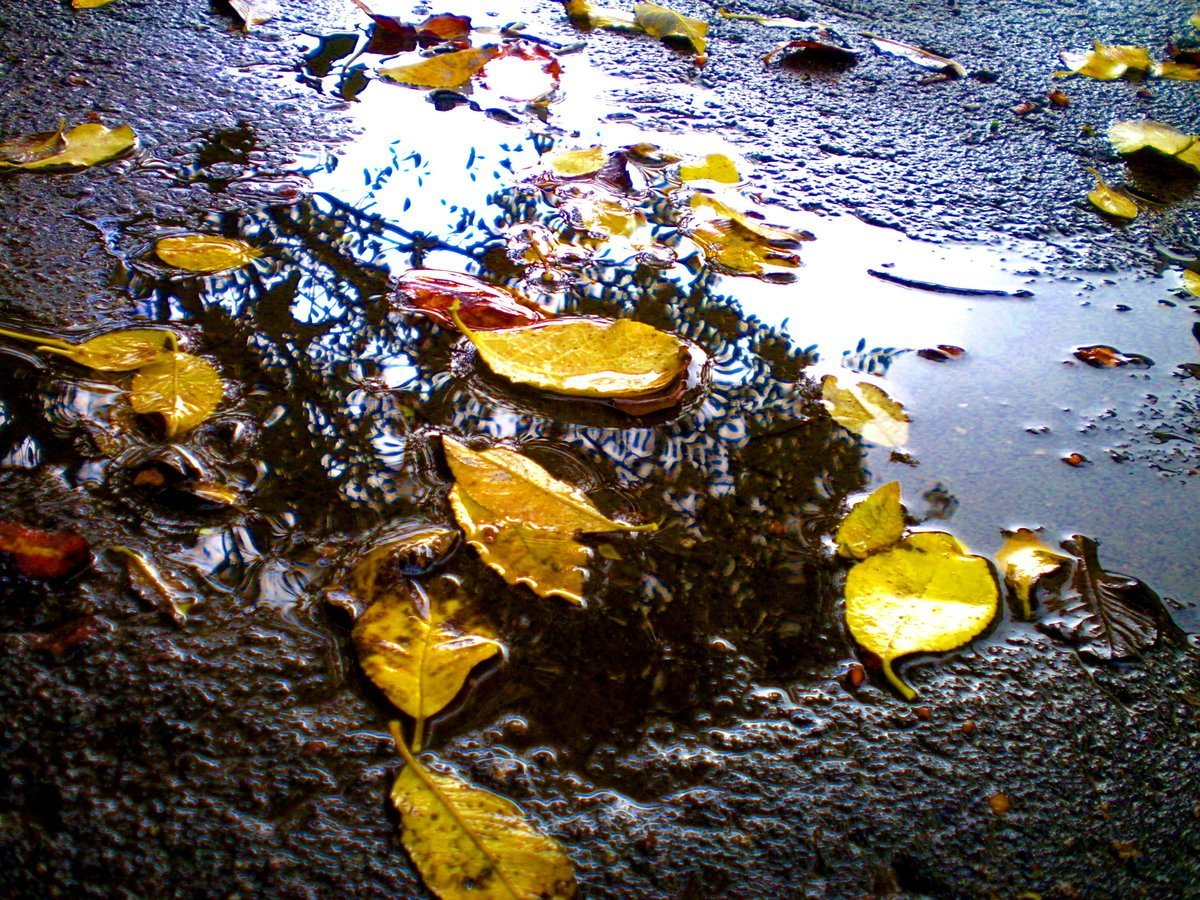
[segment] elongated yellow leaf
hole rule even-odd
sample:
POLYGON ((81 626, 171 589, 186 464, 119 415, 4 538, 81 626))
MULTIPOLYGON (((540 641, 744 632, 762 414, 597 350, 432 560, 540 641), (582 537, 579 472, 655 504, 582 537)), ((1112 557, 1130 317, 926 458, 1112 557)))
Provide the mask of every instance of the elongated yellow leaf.
POLYGON ((396 743, 407 764, 393 784, 391 799, 402 819, 401 840, 429 889, 443 900, 536 900, 565 900, 576 895, 573 866, 559 842, 537 830, 512 801, 471 785, 455 776, 426 769, 401 742, 396 743))
POLYGON ((1022 618, 1029 619, 1032 613, 1032 592, 1040 578, 1059 570, 1071 559, 1054 550, 1042 542, 1035 532, 1022 528, 1006 536, 1005 543, 997 554, 996 560, 1003 573, 1005 581, 1014 592, 1021 605, 1022 618))
POLYGON ((1135 218, 1139 212, 1137 204, 1127 191, 1119 188, 1114 188, 1107 184, 1096 169, 1088 169, 1096 179, 1097 185, 1087 196, 1088 200, 1099 210, 1110 215, 1127 219, 1135 218))
POLYGON ((862 501, 853 507, 839 526, 836 536, 839 555, 862 560, 897 543, 903 535, 905 527, 899 482, 894 481, 883 485, 862 501))
POLYGON ((131 584, 151 604, 168 615, 178 623, 184 623, 196 603, 196 599, 177 576, 164 575, 148 557, 139 551, 123 546, 112 546, 112 550, 124 556, 127 562, 127 571, 131 584))
POLYGON ((628 31, 641 31, 640 27, 632 14, 622 10, 598 7, 586 0, 566 0, 565 9, 568 15, 577 26, 587 28, 599 28, 628 31))
MULTIPOLYGON (((363 670, 397 708, 418 720, 424 720, 441 711, 457 696, 471 670, 478 664, 500 652, 501 647, 489 625, 471 606, 469 599, 456 588, 443 588, 431 598, 420 597, 418 587, 398 587, 375 601, 356 622, 352 635, 363 670)), ((438 585, 454 584, 447 579, 440 579, 438 585)))
POLYGON ((112 0, 72 0, 72 7, 78 9, 88 9, 101 7, 114 1, 112 0))
POLYGON ((686 182, 709 180, 727 184, 737 184, 741 179, 735 163, 729 157, 722 154, 709 154, 701 161, 681 165, 679 171, 680 179, 686 182))
POLYGON ((896 448, 902 447, 908 442, 908 423, 910 419, 903 406, 878 387, 868 382, 842 386, 836 376, 828 375, 822 379, 823 404, 836 422, 867 440, 884 446, 896 448))
POLYGON ((223 398, 224 386, 220 376, 210 363, 198 357, 183 352, 164 352, 153 362, 141 368, 135 376, 131 388, 130 400, 135 412, 162 415, 167 436, 172 437, 185 433, 203 422, 211 415, 223 398))
POLYGON ((148 364, 176 345, 176 339, 173 333, 165 330, 132 329, 107 333, 77 344, 73 344, 57 339, 0 329, 0 335, 37 344, 37 350, 66 357, 77 363, 99 371, 130 371, 148 364))
POLYGON ((477 453, 452 438, 443 437, 443 444, 455 483, 450 495, 452 508, 469 544, 477 550, 484 562, 501 574, 509 584, 525 584, 542 597, 557 595, 581 606, 586 567, 591 558, 592 551, 575 539, 581 533, 655 531, 656 524, 636 526, 613 520, 603 515, 579 489, 553 477, 545 469, 513 450, 499 446, 477 453))
POLYGON ((965 548, 952 536, 938 531, 914 534, 891 549, 872 556, 852 567, 846 581, 846 623, 858 644, 880 657, 887 677, 906 699, 913 699, 917 693, 896 675, 891 664, 899 658, 914 652, 943 652, 956 648, 979 634, 993 619, 998 608, 999 589, 986 559, 966 554, 965 548))
POLYGON ((261 256, 261 251, 239 239, 207 234, 195 233, 162 237, 156 242, 155 253, 164 262, 173 267, 196 273, 213 274, 237 269, 261 256))
POLYGON ((703 57, 706 53, 706 36, 708 29, 708 22, 686 16, 654 3, 639 3, 634 6, 634 15, 636 24, 649 35, 667 41, 677 41, 685 44, 698 56, 703 57))
POLYGON ((1192 81, 1200 81, 1200 66, 1193 63, 1186 63, 1169 60, 1153 64, 1150 72, 1153 76, 1169 80, 1192 81))
POLYGON ((496 47, 481 47, 443 53, 413 62, 384 67, 379 70, 380 75, 392 81, 414 87, 454 89, 464 85, 492 59, 498 54, 496 47))
POLYGON ((653 394, 672 384, 687 368, 690 356, 688 345, 679 338, 645 324, 626 319, 574 318, 553 319, 525 326, 489 331, 472 331, 455 321, 493 372, 513 382, 566 395, 600 398, 634 398, 653 394))
POLYGON ((62 152, 68 146, 65 137, 65 120, 61 120, 57 130, 52 132, 41 132, 0 141, 0 164, 20 166, 39 161, 62 152))
POLYGON ((13 163, 0 157, 0 167, 16 167, 31 170, 60 166, 81 167, 91 166, 117 157, 136 147, 137 139, 132 129, 127 124, 111 129, 97 123, 84 123, 62 134, 66 146, 57 153, 22 163, 13 163))
POLYGON ((1081 75, 1100 80, 1114 80, 1131 73, 1145 72, 1153 66, 1148 51, 1143 47, 1127 45, 1104 45, 1097 42, 1090 51, 1066 51, 1060 55, 1063 62, 1071 71, 1058 75, 1081 75))

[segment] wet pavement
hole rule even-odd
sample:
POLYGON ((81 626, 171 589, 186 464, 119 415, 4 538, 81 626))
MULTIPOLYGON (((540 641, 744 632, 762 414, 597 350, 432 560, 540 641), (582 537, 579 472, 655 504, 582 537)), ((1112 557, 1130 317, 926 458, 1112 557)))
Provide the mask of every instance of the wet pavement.
MULTIPOLYGON (((7 896, 422 896, 386 795, 399 763, 385 725, 394 711, 356 666, 346 614, 324 601, 342 563, 399 524, 452 526, 437 435, 509 440, 612 512, 664 525, 652 540, 622 543, 580 610, 506 586, 463 548, 441 569, 486 603, 510 652, 433 724, 425 746, 471 782, 509 797, 566 846, 585 897, 1180 896, 1200 883, 1197 465, 1196 299, 1183 292, 1181 260, 1197 252, 1195 178, 1138 160, 1127 168, 1102 137, 1108 122, 1146 116, 1200 131, 1194 83, 1051 81, 1059 51, 1102 40, 1159 47, 1189 37, 1187 5, 826 3, 782 11, 831 24, 863 50, 853 66, 787 68, 761 60, 790 30, 719 18, 706 3, 679 7, 713 22, 706 67, 646 37, 574 30, 555 2, 521 9, 525 32, 564 50, 562 98, 540 114, 486 90, 449 101, 368 78, 379 58, 362 54, 366 17, 349 3, 284 3, 281 16, 245 35, 228 9, 119 0, 98 10, 4 8, 5 136, 99 116, 134 125, 143 146, 133 157, 77 173, 7 175, 0 183, 0 326, 78 337, 137 323, 167 323, 219 367, 230 388, 219 413, 183 441, 168 442, 125 409, 119 380, 5 345, 0 431, 4 519, 82 533, 96 554, 92 568, 66 585, 34 584, 5 572, 0 704, 7 782, 0 790, 0 891, 7 896), (416 264, 479 273, 499 283, 524 283, 504 249, 513 223, 552 223, 557 211, 521 184, 549 151, 647 141, 685 153, 739 156, 755 206, 771 223, 812 232, 790 284, 713 274, 697 265, 666 224, 654 231, 683 261, 660 269, 615 246, 599 250, 578 288, 541 297, 558 311, 635 317, 697 342, 714 363, 681 408, 632 419, 600 405, 555 400, 499 385, 457 350, 454 334, 387 309, 387 279, 416 264), (965 649, 904 667, 920 698, 905 704, 873 670, 865 678, 840 613, 844 567, 829 550, 848 499, 896 478, 912 516, 994 555, 1004 528, 1041 526, 1051 543, 1076 532, 1100 539, 1102 563, 1157 590, 1184 634, 1126 662, 1103 664, 1007 611, 965 649), (905 453, 862 444, 834 425, 819 403, 821 375, 876 377, 914 418, 905 453), (263 261, 227 276, 183 276, 152 259, 154 237, 183 229, 237 235, 266 250, 263 261), (1118 226, 1087 206, 1088 165, 1152 198, 1137 221, 1118 226), (905 41, 961 61, 969 75, 952 80, 872 50, 861 31, 905 41), (196 603, 181 626, 111 547, 128 546, 170 573, 174 595, 196 603), (1092 369, 1074 351, 1098 343, 1146 357, 1154 365, 1092 369), (197 483, 233 487, 240 501, 216 505, 188 490, 197 483)), ((497 29, 513 19, 467 1, 438 9, 378 8, 411 21, 444 10, 497 29)), ((767 4, 743 3, 735 13, 781 13, 767 4)))

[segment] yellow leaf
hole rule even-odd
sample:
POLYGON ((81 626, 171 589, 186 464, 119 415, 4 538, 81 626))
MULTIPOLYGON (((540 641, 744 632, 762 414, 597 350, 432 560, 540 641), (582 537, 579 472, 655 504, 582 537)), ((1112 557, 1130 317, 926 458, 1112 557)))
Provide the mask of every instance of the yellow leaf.
POLYGON ((1191 26, 1195 28, 1200 29, 1200 12, 1197 12, 1190 17, 1188 21, 1191 26))
POLYGON ((127 124, 111 129, 97 123, 84 123, 62 134, 66 146, 54 154, 23 163, 13 163, 0 157, 0 167, 18 167, 29 170, 59 166, 88 167, 117 157, 136 147, 137 139, 132 129, 127 124))
POLYGON ((1195 296, 1200 296, 1200 273, 1190 270, 1184 270, 1182 273, 1182 285, 1187 291, 1195 296))
POLYGON ((704 252, 706 264, 719 271, 737 275, 765 276, 768 265, 792 268, 800 265, 800 258, 790 250, 795 244, 813 238, 810 234, 772 226, 705 194, 694 194, 689 201, 694 217, 687 230, 688 235, 704 252))
POLYGON ((72 0, 72 7, 78 9, 88 9, 101 7, 110 3, 114 0, 72 0))
POLYGON ((124 546, 115 545, 110 548, 126 558, 128 576, 131 584, 150 604, 169 615, 176 623, 183 624, 196 604, 196 600, 177 576, 163 574, 147 556, 138 551, 124 546))
POLYGON ((905 528, 899 481, 893 481, 878 488, 865 499, 853 507, 841 523, 836 534, 838 553, 845 557, 862 559, 894 545, 902 538, 905 528))
POLYGON ((729 157, 722 154, 709 154, 700 162, 681 165, 679 171, 680 179, 686 182, 709 180, 727 184, 737 184, 741 179, 735 163, 729 157))
POLYGON ((634 8, 635 23, 648 34, 667 42, 678 42, 686 44, 697 56, 704 57, 706 53, 706 36, 708 29, 708 22, 682 15, 670 9, 654 3, 637 3, 634 8))
POLYGON ((165 352, 135 375, 131 388, 130 401, 135 411, 141 414, 157 414, 163 417, 167 437, 174 437, 190 430, 203 422, 211 415, 223 398, 224 386, 219 375, 210 363, 198 357, 180 352, 165 352))
POLYGON ((391 800, 401 816, 402 842, 431 892, 446 900, 487 900, 492 897, 507 900, 561 900, 575 896, 574 868, 561 845, 552 838, 539 832, 512 801, 471 785, 456 776, 427 770, 398 738, 397 745, 406 762, 391 791, 391 800))
POLYGON ((564 177, 579 177, 594 173, 603 167, 609 158, 609 152, 601 146, 594 146, 589 148, 567 151, 556 154, 549 159, 550 168, 557 174, 564 177))
POLYGON ((513 382, 566 395, 600 398, 635 398, 653 394, 672 384, 687 368, 690 357, 688 345, 679 338, 645 324, 626 319, 576 318, 553 319, 529 325, 489 331, 470 331, 456 317, 456 322, 494 373, 513 382))
POLYGON ((1115 122, 1108 130, 1108 138, 1116 151, 1123 154, 1131 154, 1143 149, 1150 149, 1172 157, 1200 172, 1200 146, 1197 136, 1186 134, 1165 123, 1149 120, 1115 122))
POLYGON ((52 132, 41 132, 9 139, 0 143, 0 165, 11 165, 20 166, 39 161, 58 154, 67 148, 67 144, 64 134, 66 121, 61 119, 57 130, 52 132))
POLYGON ((261 251, 238 239, 206 234, 186 234, 160 238, 155 245, 156 255, 168 265, 195 273, 214 274, 239 268, 261 256, 261 251))
POLYGON ((413 62, 380 68, 379 74, 387 79, 403 84, 416 87, 453 89, 464 85, 492 59, 498 54, 496 47, 481 47, 443 53, 413 62))
POLYGON ((1128 192, 1119 188, 1114 188, 1107 184, 1096 169, 1088 169, 1097 181, 1097 186, 1087 194, 1088 200, 1098 209, 1107 214, 1127 219, 1135 218, 1139 211, 1136 203, 1128 192))
POLYGON ((424 720, 441 711, 457 696, 471 670, 478 664, 500 652, 501 648, 490 626, 469 605, 468 599, 453 581, 444 578, 435 583, 441 587, 432 598, 423 597, 416 586, 401 586, 377 599, 356 622, 352 635, 362 669, 397 708, 418 720, 424 720))
POLYGON ((1155 64, 1151 69, 1151 74, 1157 77, 1170 80, 1193 81, 1200 81, 1200 66, 1190 63, 1184 63, 1173 61, 1165 61, 1155 64))
POLYGON ((1095 42, 1091 51, 1066 51, 1059 55, 1070 71, 1065 75, 1077 74, 1100 80, 1112 80, 1120 78, 1128 73, 1146 72, 1151 68, 1152 64, 1148 51, 1142 47, 1127 45, 1105 45, 1095 42))
POLYGON ((597 7, 586 0, 566 0, 565 7, 567 14, 577 26, 587 28, 600 28, 631 31, 641 31, 633 15, 622 10, 597 7))
POLYGON ((1069 557, 1055 551, 1043 543, 1033 531, 1023 528, 1007 535, 1003 546, 997 554, 996 561, 1003 572, 1005 581, 1015 593, 1021 604, 1022 618, 1031 618, 1032 608, 1031 599, 1032 591, 1041 577, 1056 571, 1069 561, 1069 557))
POLYGON ((880 657, 887 677, 906 699, 913 699, 917 693, 894 673, 892 661, 914 652, 944 652, 962 645, 983 631, 998 612, 999 590, 986 559, 968 554, 956 539, 943 532, 916 533, 892 548, 854 565, 846 577, 846 623, 858 644, 880 657))
POLYGON ((230 5, 243 21, 247 30, 252 27, 269 21, 278 14, 279 8, 276 0, 229 0, 230 5))
POLYGON ((0 335, 34 343, 38 350, 66 357, 77 363, 99 371, 128 371, 140 368, 161 356, 164 350, 173 349, 176 344, 174 333, 165 330, 135 329, 107 333, 78 344, 72 344, 62 340, 0 329, 0 335))
POLYGON ((603 515, 580 490, 551 476, 545 469, 514 451, 500 446, 479 453, 451 438, 443 437, 443 444, 455 483, 450 495, 452 509, 469 542, 479 553, 482 559, 513 585, 524 583, 542 597, 557 595, 582 606, 584 577, 592 551, 574 538, 581 533, 656 531, 656 524, 637 526, 613 520, 603 515))
POLYGON ((823 403, 833 419, 847 429, 874 443, 893 448, 903 447, 908 441, 908 423, 910 419, 903 407, 880 388, 868 382, 862 382, 842 387, 835 376, 827 375, 822 380, 823 403))
POLYGON ((630 208, 626 203, 598 192, 575 194, 559 201, 558 206, 559 212, 571 228, 590 237, 602 239, 615 235, 630 237, 647 221, 640 210, 630 208))

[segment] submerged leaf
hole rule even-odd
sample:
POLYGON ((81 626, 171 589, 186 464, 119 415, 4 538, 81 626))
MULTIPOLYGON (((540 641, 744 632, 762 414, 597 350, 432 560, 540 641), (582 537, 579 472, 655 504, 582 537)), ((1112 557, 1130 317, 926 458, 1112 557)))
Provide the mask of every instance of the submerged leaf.
POLYGON ((58 339, 0 329, 0 335, 37 344, 37 350, 63 356, 81 365, 100 371, 130 371, 146 365, 161 356, 164 351, 175 347, 176 339, 173 333, 165 330, 133 329, 106 333, 78 344, 73 344, 58 339))
MULTIPOLYGON (((126 124, 113 129, 97 123, 85 123, 70 129, 61 136, 65 146, 55 153, 24 162, 12 162, 0 154, 0 167, 16 167, 31 170, 60 166, 65 167, 88 167, 117 157, 136 147, 137 140, 132 128, 126 124)), ((38 139, 50 139, 43 135, 34 135, 35 145, 38 139)))
POLYGON ((689 182, 704 180, 709 180, 727 184, 735 184, 740 182, 741 178, 736 165, 729 157, 723 154, 709 154, 701 161, 681 165, 679 169, 679 176, 682 181, 689 182))
POLYGON ((90 555, 88 544, 81 536, 68 532, 54 532, 10 522, 0 522, 0 553, 8 556, 17 572, 27 577, 37 579, 59 579, 74 574, 86 564, 90 555))
POLYGON ((1032 612, 1032 592, 1041 578, 1059 570, 1069 561, 1067 557, 1055 551, 1041 541, 1037 534, 1029 529, 1022 528, 1006 535, 1005 543, 997 554, 996 560, 1003 572, 1005 581, 1015 594, 1021 606, 1022 619, 1030 619, 1032 612))
POLYGON ((378 74, 387 79, 404 85, 426 88, 442 88, 451 89, 463 86, 491 60, 499 53, 498 49, 492 46, 443 53, 413 62, 388 66, 380 69, 378 74))
POLYGON ((798 255, 791 251, 798 243, 812 239, 812 234, 775 227, 706 194, 694 194, 689 201, 694 218, 686 230, 688 235, 704 252, 706 265, 728 274, 770 277, 767 266, 794 268, 801 264, 798 255))
POLYGON ((183 352, 166 352, 140 370, 134 378, 131 388, 130 401, 135 411, 142 414, 157 414, 163 418, 166 436, 173 437, 188 431, 205 421, 221 402, 224 392, 224 385, 220 376, 210 363, 198 357, 183 352))
POLYGON ((880 388, 868 382, 859 382, 854 385, 841 386, 836 376, 828 375, 822 379, 823 403, 833 419, 844 427, 867 440, 884 446, 896 448, 902 447, 908 442, 908 424, 911 420, 901 404, 896 401, 880 388))
POLYGON ((1108 137, 1115 150, 1122 154, 1131 154, 1144 149, 1150 149, 1173 158, 1200 172, 1200 145, 1196 136, 1186 134, 1165 123, 1149 120, 1135 120, 1115 123, 1108 129, 1108 137))
POLYGON ((496 331, 477 332, 462 328, 492 372, 515 383, 568 395, 598 398, 635 398, 653 394, 669 386, 686 371, 690 358, 688 345, 676 336, 628 319, 564 318, 496 331))
POLYGON ((391 800, 401 816, 402 832, 401 840, 429 889, 443 900, 474 898, 543 898, 557 900, 573 897, 576 889, 572 864, 559 842, 539 832, 512 801, 471 785, 454 775, 427 770, 399 739, 396 744, 407 764, 392 786, 391 800))
POLYGON ((469 329, 488 330, 531 324, 545 319, 546 315, 531 301, 505 288, 485 282, 473 276, 458 272, 428 269, 413 269, 401 275, 395 282, 391 303, 394 309, 419 313, 447 328, 457 329, 450 310, 455 307, 459 318, 469 329))
POLYGON ((610 154, 603 146, 597 145, 591 147, 561 152, 550 157, 548 161, 553 172, 560 176, 570 178, 586 176, 599 171, 608 162, 610 154))
POLYGON ((592 551, 575 539, 581 533, 656 531, 656 524, 636 526, 610 519, 602 514, 579 489, 555 478, 540 466, 515 451, 499 446, 477 453, 452 438, 443 437, 443 446, 455 481, 450 498, 454 513, 469 542, 479 553, 482 559, 513 585, 525 583, 541 596, 557 595, 581 606, 584 576, 592 551))
POLYGON ((634 11, 636 24, 648 34, 668 43, 680 43, 685 45, 702 61, 706 55, 706 35, 709 27, 707 22, 680 14, 666 7, 649 2, 635 4, 634 11))
POLYGON ((857 643, 880 657, 887 677, 906 699, 913 699, 917 694, 894 673, 892 661, 914 652, 945 652, 962 645, 983 631, 998 612, 999 588, 986 559, 968 554, 955 537, 943 532, 922 532, 910 536, 891 549, 872 556, 852 567, 846 579, 846 622, 857 643))
POLYGON ((1092 51, 1065 51, 1059 56, 1070 71, 1059 75, 1070 75, 1077 74, 1100 80, 1114 80, 1132 73, 1143 73, 1150 69, 1152 64, 1148 51, 1143 47, 1128 45, 1105 45, 1095 41, 1092 51))
POLYGON ((1087 198, 1099 210, 1110 215, 1126 219, 1134 219, 1138 214, 1138 207, 1132 196, 1122 188, 1114 188, 1107 184, 1096 169, 1088 169, 1097 181, 1096 187, 1088 193, 1087 198))
POLYGON ((196 273, 215 274, 239 268, 260 257, 261 251, 239 239, 207 234, 194 233, 160 238, 155 244, 155 253, 164 262, 173 267, 196 273))
POLYGON ((65 129, 65 120, 61 120, 57 130, 52 132, 41 132, 9 139, 0 143, 0 164, 21 166, 39 161, 58 154, 66 149, 67 143, 64 133, 65 129))
POLYGON ((838 553, 843 556, 860 560, 894 545, 902 538, 905 528, 903 508, 900 499, 901 494, 899 481, 893 481, 882 486, 852 508, 840 525, 836 534, 838 553))

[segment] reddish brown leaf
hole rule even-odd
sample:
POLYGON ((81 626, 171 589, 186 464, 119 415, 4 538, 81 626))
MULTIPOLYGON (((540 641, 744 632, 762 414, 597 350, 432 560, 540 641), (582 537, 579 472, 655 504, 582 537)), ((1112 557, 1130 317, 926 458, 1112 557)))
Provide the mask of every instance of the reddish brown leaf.
POLYGON ((100 621, 96 616, 85 616, 69 620, 50 632, 38 636, 30 642, 34 648, 57 657, 65 656, 78 646, 91 640, 102 631, 100 621))
POLYGON ((367 47, 363 52, 380 55, 392 55, 443 42, 464 42, 470 37, 471 21, 469 17, 446 14, 430 16, 419 25, 407 24, 392 16, 372 15, 374 22, 367 47))
POLYGON ((9 554, 17 571, 27 577, 39 579, 56 579, 72 575, 85 564, 89 557, 89 547, 82 537, 68 532, 50 532, 13 523, 0 523, 0 553, 9 554))
POLYGON ((531 301, 510 291, 462 273, 428 269, 413 269, 400 276, 395 282, 391 302, 393 309, 422 314, 446 328, 457 330, 449 311, 458 302, 458 317, 471 330, 493 330, 534 323, 549 317, 531 301))
POLYGON ((514 41, 503 44, 482 71, 482 79, 487 87, 509 100, 531 101, 550 93, 559 87, 563 68, 555 55, 544 46, 523 41, 514 41))
POLYGON ((1090 461, 1084 456, 1076 451, 1063 457, 1063 462, 1073 467, 1080 467, 1088 463, 1090 461))
POLYGON ((1094 368, 1132 366, 1136 368, 1148 368, 1153 365, 1153 361, 1144 355, 1136 354, 1125 354, 1113 347, 1106 345, 1090 345, 1077 348, 1073 355, 1079 360, 1094 368))

